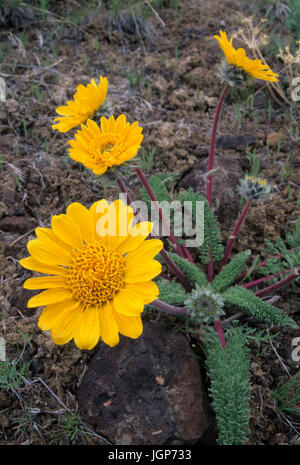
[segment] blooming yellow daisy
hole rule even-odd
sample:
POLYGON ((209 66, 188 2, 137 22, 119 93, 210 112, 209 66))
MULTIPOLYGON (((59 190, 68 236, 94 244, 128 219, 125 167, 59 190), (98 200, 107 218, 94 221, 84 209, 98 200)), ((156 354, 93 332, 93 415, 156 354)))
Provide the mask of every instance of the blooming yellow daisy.
POLYGON ((153 258, 163 247, 162 241, 155 239, 145 240, 151 231, 153 224, 147 221, 132 225, 134 214, 132 209, 119 200, 109 204, 104 199, 94 203, 89 210, 76 201, 67 207, 66 214, 52 216, 51 228, 36 228, 37 239, 28 242, 28 249, 30 256, 21 260, 22 267, 48 275, 27 279, 24 284, 25 289, 47 289, 28 300, 28 308, 45 306, 39 318, 39 329, 50 330, 54 343, 65 344, 73 338, 76 345, 81 349, 92 349, 100 338, 111 347, 119 343, 119 333, 130 338, 138 338, 143 330, 141 316, 145 305, 158 298, 159 289, 152 279, 161 272, 161 264, 153 258))
POLYGON ((142 130, 143 128, 139 126, 137 121, 131 125, 127 122, 124 113, 116 119, 112 116, 108 119, 102 116, 100 120, 101 128, 94 121, 89 119, 86 125, 81 125, 81 129, 75 135, 75 139, 69 142, 72 148, 69 151, 69 156, 76 161, 81 163, 88 168, 93 170, 96 175, 103 174, 110 166, 119 165, 135 156, 143 139, 142 130))
POLYGON ((93 115, 98 108, 103 105, 106 97, 108 86, 108 81, 106 77, 99 76, 100 78, 98 86, 93 78, 87 86, 80 85, 77 87, 77 91, 74 95, 74 100, 69 100, 66 106, 61 106, 56 109, 57 113, 62 116, 54 119, 54 122, 58 121, 60 122, 52 126, 53 129, 62 132, 66 132, 84 122, 93 115))
POLYGON ((214 37, 218 42, 225 55, 227 61, 229 65, 234 65, 239 68, 243 70, 252 77, 263 80, 277 82, 278 80, 278 75, 271 70, 269 66, 265 64, 259 59, 255 59, 253 60, 248 58, 244 49, 243 48, 235 49, 232 44, 233 37, 229 42, 226 32, 220 31, 220 36, 215 35, 214 37))

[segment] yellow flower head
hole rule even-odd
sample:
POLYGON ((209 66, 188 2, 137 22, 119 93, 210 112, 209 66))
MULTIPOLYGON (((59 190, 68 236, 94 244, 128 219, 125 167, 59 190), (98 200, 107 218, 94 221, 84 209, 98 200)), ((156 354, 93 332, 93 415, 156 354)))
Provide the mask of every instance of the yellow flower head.
POLYGON ((96 110, 103 105, 106 97, 108 86, 108 81, 106 77, 100 76, 98 87, 93 78, 87 86, 80 85, 77 87, 77 91, 74 95, 74 100, 69 100, 66 106, 61 106, 56 109, 57 113, 62 116, 54 119, 54 122, 58 121, 60 122, 52 126, 53 129, 62 132, 66 132, 75 127, 85 122, 88 118, 92 117, 96 110))
POLYGON ((88 168, 93 170, 96 175, 102 174, 109 168, 115 165, 119 165, 132 158, 136 155, 141 143, 143 139, 142 130, 137 121, 131 125, 127 122, 124 113, 116 119, 112 116, 108 119, 103 116, 101 118, 101 128, 92 120, 88 120, 86 126, 82 125, 80 130, 75 134, 75 139, 69 142, 72 148, 69 151, 69 156, 76 161, 81 163, 88 168))
POLYGON ((161 264, 153 258, 163 247, 162 241, 155 239, 145 240, 151 231, 153 224, 146 221, 132 226, 134 216, 132 208, 117 200, 109 205, 105 199, 93 204, 89 210, 79 203, 72 203, 67 209, 66 214, 52 216, 51 228, 36 228, 37 239, 28 242, 29 257, 20 260, 22 267, 48 275, 27 279, 24 284, 25 289, 47 289, 28 300, 28 307, 46 306, 39 319, 39 329, 50 330, 54 343, 65 344, 73 338, 76 345, 81 349, 92 349, 98 342, 100 337, 108 346, 115 346, 119 341, 119 333, 130 338, 138 338, 143 330, 141 316, 145 305, 156 299, 159 294, 158 286, 151 280, 161 272, 161 264))
POLYGON ((227 37, 226 32, 220 31, 220 36, 215 35, 214 37, 218 42, 225 55, 228 64, 240 68, 252 77, 266 81, 278 82, 278 75, 271 70, 269 66, 265 64, 259 59, 255 59, 253 60, 247 57, 244 48, 235 49, 232 44, 233 37, 229 41, 227 37))
POLYGON ((242 179, 240 180, 240 184, 238 188, 239 193, 247 200, 256 201, 264 201, 270 195, 271 191, 271 185, 268 184, 266 180, 253 176, 247 175, 242 179))

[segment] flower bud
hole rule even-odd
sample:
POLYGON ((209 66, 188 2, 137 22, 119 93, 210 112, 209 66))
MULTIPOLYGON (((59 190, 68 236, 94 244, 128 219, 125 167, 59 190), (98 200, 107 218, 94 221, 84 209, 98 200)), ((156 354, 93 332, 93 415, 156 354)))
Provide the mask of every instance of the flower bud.
POLYGON ((218 320, 220 316, 224 314, 223 308, 224 302, 222 296, 212 290, 211 286, 203 287, 196 286, 196 288, 191 293, 188 299, 184 303, 187 309, 189 315, 192 320, 196 323, 200 323, 204 322, 209 323, 213 321, 218 320))
POLYGON ((259 201, 263 201, 270 195, 271 191, 271 185, 268 184, 266 180, 252 176, 246 175, 244 179, 240 180, 240 185, 238 188, 239 193, 247 200, 259 201))

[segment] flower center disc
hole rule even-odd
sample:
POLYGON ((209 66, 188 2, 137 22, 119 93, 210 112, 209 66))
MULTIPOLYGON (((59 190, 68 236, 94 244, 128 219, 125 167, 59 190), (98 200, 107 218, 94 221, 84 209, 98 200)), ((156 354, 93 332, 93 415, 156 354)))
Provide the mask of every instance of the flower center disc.
POLYGON ((119 156, 123 153, 125 148, 123 138, 122 136, 111 133, 107 133, 97 137, 90 142, 89 150, 93 159, 96 161, 104 163, 107 166, 113 166, 116 162, 119 156))
POLYGON ((83 249, 77 252, 73 259, 68 271, 68 284, 73 293, 74 297, 87 305, 95 305, 102 304, 112 299, 115 295, 124 285, 124 277, 125 265, 123 257, 119 254, 111 250, 106 245, 95 243, 85 245, 83 249))

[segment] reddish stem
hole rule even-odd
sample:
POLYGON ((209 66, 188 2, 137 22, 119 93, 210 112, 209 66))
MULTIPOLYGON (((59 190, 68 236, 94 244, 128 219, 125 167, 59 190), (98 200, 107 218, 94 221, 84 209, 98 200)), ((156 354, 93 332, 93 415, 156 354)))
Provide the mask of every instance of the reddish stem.
POLYGON ((156 300, 154 300, 150 305, 158 309, 171 314, 178 315, 187 315, 187 312, 185 308, 179 307, 174 306, 161 301, 158 299, 156 300))
MULTIPOLYGON (((126 195, 126 202, 128 205, 133 203, 133 199, 128 190, 124 181, 121 177, 117 177, 117 181, 119 186, 122 193, 126 195)), ((137 211, 133 209, 135 214, 139 214, 138 213, 137 211)), ((132 206, 131 208, 133 208, 132 206)), ((142 218, 141 220, 143 220, 142 218)))
MULTIPOLYGON (((230 85, 226 85, 222 92, 217 105, 213 123, 209 152, 207 172, 206 187, 206 197, 210 207, 212 207, 212 175, 211 171, 213 170, 216 141, 216 136, 221 109, 230 85)), ((213 278, 213 261, 211 251, 210 252, 210 259, 208 267, 208 274, 209 282, 211 282, 213 278)))
MULTIPOLYGON (((165 249, 163 248, 160 252, 161 255, 169 267, 171 269, 172 269, 175 274, 181 282, 185 289, 189 292, 191 291, 191 288, 189 283, 185 275, 175 263, 167 253, 165 249)), ((157 238, 156 237, 156 236, 151 235, 151 237, 157 238)))
POLYGON ((242 285, 242 287, 247 288, 249 288, 257 285, 267 280, 270 280, 271 278, 275 278, 292 271, 292 269, 288 269, 288 270, 281 272, 283 273, 278 273, 271 275, 265 276, 258 279, 242 285))
POLYGON ((225 250, 224 257, 220 265, 219 272, 220 273, 223 268, 226 264, 229 258, 230 254, 232 248, 239 231, 242 225, 248 210, 252 201, 248 200, 235 226, 233 233, 228 242, 225 250))
MULTIPOLYGON (((277 254, 279 255, 274 256, 269 259, 265 260, 258 265, 257 266, 256 268, 261 267, 267 264, 267 261, 271 260, 275 258, 279 258, 282 257, 282 254, 277 254)), ((247 274, 247 272, 245 271, 236 279, 238 280, 242 280, 247 274)), ((299 247, 288 250, 288 253, 290 253, 294 251, 296 251, 300 248, 297 248, 299 247)))
POLYGON ((300 268, 296 270, 295 271, 295 272, 287 277, 281 280, 276 283, 269 286, 257 292, 256 293, 255 295, 259 297, 272 293, 284 286, 296 278, 299 277, 300 273, 300 268))
POLYGON ((171 282, 172 280, 173 279, 169 276, 163 273, 161 273, 160 272, 159 277, 163 277, 162 278, 171 282))
POLYGON ((210 249, 209 251, 209 255, 208 272, 208 281, 211 282, 213 281, 214 273, 213 266, 213 262, 212 253, 210 249))
POLYGON ((214 164, 214 160, 216 140, 216 136, 218 124, 222 106, 230 85, 226 85, 222 92, 218 102, 214 118, 212 131, 211 138, 209 153, 207 173, 206 188, 206 195, 210 208, 212 205, 212 174, 208 174, 212 171, 214 164))
POLYGON ((194 264, 195 263, 187 247, 186 246, 182 246, 182 247, 187 259, 191 262, 190 263, 194 264))
POLYGON ((149 196, 153 202, 156 209, 159 214, 159 216, 165 229, 169 235, 171 241, 175 246, 178 254, 183 258, 185 258, 185 257, 179 245, 174 236, 166 219, 163 214, 162 210, 156 197, 150 185, 143 172, 140 168, 137 167, 136 170, 149 196))
POLYGON ((224 349, 226 344, 225 338, 221 322, 220 320, 219 320, 215 322, 215 327, 219 337, 220 342, 222 349, 224 349))

